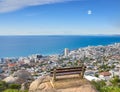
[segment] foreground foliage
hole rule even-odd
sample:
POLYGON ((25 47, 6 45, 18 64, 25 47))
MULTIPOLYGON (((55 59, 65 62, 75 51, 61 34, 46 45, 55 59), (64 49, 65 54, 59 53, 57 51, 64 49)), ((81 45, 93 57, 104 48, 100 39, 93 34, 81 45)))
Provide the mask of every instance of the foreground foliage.
POLYGON ((20 91, 21 85, 19 84, 9 84, 3 81, 0 81, 0 92, 29 92, 27 91, 20 91))
POLYGON ((101 88, 100 92, 120 92, 120 88, 118 87, 111 86, 109 87, 105 87, 101 88))
POLYGON ((102 81, 104 80, 98 82, 94 81, 91 82, 94 86, 99 92, 120 92, 120 80, 118 76, 113 77, 110 81, 111 83, 110 87, 109 85, 108 87, 105 82, 106 81, 102 81))
POLYGON ((7 89, 2 92, 29 92, 27 90, 25 91, 20 91, 16 89, 7 89))
POLYGON ((103 92, 105 91, 101 91, 102 88, 106 86, 105 80, 104 82, 103 80, 98 82, 94 81, 91 82, 98 91, 103 92))

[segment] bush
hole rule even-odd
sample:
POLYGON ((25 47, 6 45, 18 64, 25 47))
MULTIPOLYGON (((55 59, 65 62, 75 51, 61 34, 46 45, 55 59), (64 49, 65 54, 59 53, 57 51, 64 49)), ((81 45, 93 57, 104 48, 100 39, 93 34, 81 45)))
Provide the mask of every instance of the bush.
MULTIPOLYGON (((106 86, 105 81, 99 81, 99 82, 93 81, 91 82, 99 92, 120 92, 120 87, 119 86, 113 85, 113 86, 106 86)), ((115 81, 117 80, 118 81, 118 79, 116 79, 116 77, 115 77, 115 81)), ((116 83, 116 82, 115 83, 116 83)))
POLYGON ((7 89, 2 92, 21 92, 19 90, 15 89, 7 89))
POLYGON ((94 81, 90 82, 95 86, 96 89, 100 91, 102 87, 106 86, 106 85, 105 81, 102 80, 98 82, 94 81))
POLYGON ((27 91, 22 91, 18 90, 22 87, 21 86, 20 84, 9 84, 3 81, 0 81, 0 92, 29 92, 26 90, 27 91))
POLYGON ((7 89, 2 92, 29 92, 27 90, 25 91, 20 91, 16 89, 7 89))
POLYGON ((20 89, 21 87, 21 85, 17 84, 9 84, 8 88, 9 87, 11 89, 20 89))
POLYGON ((113 86, 119 86, 120 81, 119 76, 114 76, 112 80, 109 81, 111 82, 113 86))
POLYGON ((99 75, 97 74, 95 74, 95 77, 99 77, 99 75))
POLYGON ((101 91, 99 92, 120 92, 120 88, 119 87, 115 87, 111 86, 112 87, 105 87, 101 88, 101 91))
POLYGON ((0 92, 7 88, 8 86, 8 84, 6 82, 2 81, 0 81, 0 92))

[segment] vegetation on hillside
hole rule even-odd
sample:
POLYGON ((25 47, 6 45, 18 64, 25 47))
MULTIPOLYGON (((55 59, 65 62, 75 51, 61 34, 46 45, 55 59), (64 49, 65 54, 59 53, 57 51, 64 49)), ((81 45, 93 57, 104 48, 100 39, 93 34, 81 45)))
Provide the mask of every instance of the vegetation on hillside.
POLYGON ((97 81, 99 82, 93 81, 91 82, 99 92, 120 92, 120 80, 118 76, 113 77, 110 81, 111 85, 110 86, 106 85, 105 81, 101 80, 103 81, 97 81))
POLYGON ((21 85, 19 84, 9 84, 3 81, 0 81, 0 92, 29 92, 27 90, 25 91, 20 91, 21 85))
POLYGON ((27 91, 22 91, 15 89, 7 89, 2 92, 29 92, 26 90, 27 91))

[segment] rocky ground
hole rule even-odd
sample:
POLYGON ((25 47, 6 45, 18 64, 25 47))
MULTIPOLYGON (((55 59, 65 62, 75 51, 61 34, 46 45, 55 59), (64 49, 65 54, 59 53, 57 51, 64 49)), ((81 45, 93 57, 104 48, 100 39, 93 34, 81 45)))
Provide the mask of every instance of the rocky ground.
POLYGON ((62 80, 59 80, 53 83, 53 85, 51 85, 51 78, 49 76, 45 76, 36 80, 31 83, 29 88, 29 92, 97 92, 94 87, 90 84, 90 82, 85 79, 78 79, 80 78, 76 79, 74 76, 73 79, 66 78, 68 79, 67 80, 62 78, 62 80), (54 88, 53 86, 54 84, 54 88))

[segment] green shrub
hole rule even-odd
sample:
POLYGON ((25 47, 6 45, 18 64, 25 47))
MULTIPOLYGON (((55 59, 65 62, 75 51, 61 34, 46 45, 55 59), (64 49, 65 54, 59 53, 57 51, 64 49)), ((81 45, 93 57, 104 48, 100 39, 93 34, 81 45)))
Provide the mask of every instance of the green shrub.
POLYGON ((95 77, 99 77, 99 75, 97 74, 95 74, 95 77))
POLYGON ((2 92, 21 92, 19 90, 15 89, 7 89, 2 92))
MULTIPOLYGON (((120 92, 120 87, 116 85, 111 86, 106 86, 105 81, 101 81, 95 82, 97 81, 93 81, 91 82, 99 92, 120 92)), ((119 81, 117 77, 114 78, 115 84, 116 84, 116 80, 118 82, 119 81)))
POLYGON ((94 85, 96 89, 100 91, 102 87, 106 86, 106 85, 105 81, 102 80, 98 82, 94 81, 90 82, 93 84, 91 85, 94 85))
POLYGON ((2 92, 29 92, 27 90, 23 91, 22 91, 15 89, 7 89, 2 92))
POLYGON ((0 81, 0 92, 7 88, 8 86, 8 84, 6 82, 2 81, 0 81))
POLYGON ((100 92, 120 92, 120 88, 119 87, 111 86, 107 86, 109 87, 105 87, 101 88, 100 92))
POLYGON ((113 86, 119 86, 120 82, 119 76, 114 76, 112 80, 109 81, 111 82, 113 86))
POLYGON ((9 87, 11 89, 20 89, 21 87, 21 85, 17 84, 9 84, 8 88, 9 87))

